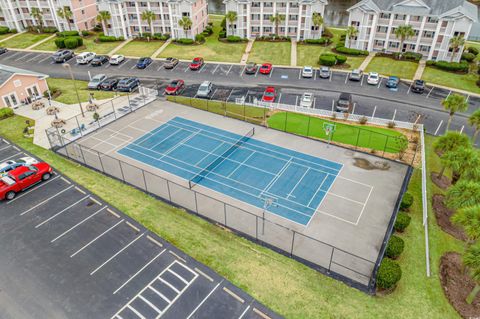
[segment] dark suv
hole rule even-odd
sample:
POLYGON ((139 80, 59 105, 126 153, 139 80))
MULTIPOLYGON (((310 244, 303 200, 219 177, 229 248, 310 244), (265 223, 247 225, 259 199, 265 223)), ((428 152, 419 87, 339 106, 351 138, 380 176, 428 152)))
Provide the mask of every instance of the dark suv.
POLYGON ((73 51, 69 50, 59 50, 53 54, 52 57, 53 61, 56 63, 60 63, 67 62, 65 61, 72 59, 74 55, 73 51))
POLYGON ((129 78, 124 78, 119 81, 117 85, 117 91, 126 92, 131 92, 136 89, 139 85, 140 83, 138 78, 132 77, 127 77, 129 78))
POLYGON ((100 66, 108 62, 109 61, 109 57, 105 55, 98 55, 94 57, 91 63, 92 66, 100 66))
POLYGON ((350 113, 352 110, 353 106, 353 102, 352 95, 349 93, 341 93, 339 98, 336 103, 336 107, 335 108, 337 112, 346 112, 350 113))
POLYGON ((413 92, 421 94, 424 92, 425 88, 425 81, 421 80, 415 80, 412 85, 411 90, 413 92))

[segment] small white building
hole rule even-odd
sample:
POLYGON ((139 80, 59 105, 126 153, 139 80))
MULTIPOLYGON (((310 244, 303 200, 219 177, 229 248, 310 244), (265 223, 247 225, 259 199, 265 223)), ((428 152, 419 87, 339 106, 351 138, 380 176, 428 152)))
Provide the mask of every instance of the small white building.
MULTIPOLYGON (((348 9, 349 15, 348 25, 357 28, 358 36, 350 41, 347 38, 347 47, 371 51, 394 52, 402 52, 411 51, 420 53, 429 60, 451 60, 453 53, 453 60, 459 62, 461 55, 452 52, 449 44, 452 37, 460 35, 467 39, 473 24, 477 19, 477 6, 464 0, 363 0, 348 9), (416 35, 405 40, 402 48, 400 48, 400 40, 394 34, 396 28, 402 25, 412 25, 416 35)), ((461 53, 463 48, 459 48, 461 53)))
POLYGON ((269 20, 271 16, 277 14, 283 15, 286 18, 279 24, 278 35, 283 36, 288 36, 297 40, 321 38, 323 26, 317 26, 313 25, 312 20, 313 13, 318 13, 323 17, 327 0, 297 0, 293 1, 283 0, 263 0, 259 1, 251 0, 225 0, 226 13, 233 11, 237 13, 237 18, 233 25, 233 32, 227 20, 227 35, 235 35, 244 38, 255 38, 261 36, 266 36, 276 34, 276 25, 269 20))

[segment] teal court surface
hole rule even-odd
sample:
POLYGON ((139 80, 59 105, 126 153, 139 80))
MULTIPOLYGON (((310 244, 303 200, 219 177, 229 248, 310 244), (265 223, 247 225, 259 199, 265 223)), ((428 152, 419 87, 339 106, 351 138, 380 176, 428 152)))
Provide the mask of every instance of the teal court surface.
POLYGON ((343 166, 342 164, 270 144, 255 139, 253 128, 243 136, 180 117, 175 117, 133 141, 117 151, 122 155, 178 176, 188 181, 190 188, 201 185, 302 225, 307 225, 331 187, 343 166))

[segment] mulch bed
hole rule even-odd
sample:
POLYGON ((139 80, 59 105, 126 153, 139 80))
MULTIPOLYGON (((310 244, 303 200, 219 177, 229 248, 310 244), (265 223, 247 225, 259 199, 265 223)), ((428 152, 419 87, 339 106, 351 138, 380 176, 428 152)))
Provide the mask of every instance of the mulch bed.
POLYGON ((471 292, 475 285, 474 281, 465 270, 462 261, 461 255, 456 252, 449 252, 441 257, 440 264, 440 279, 445 295, 450 303, 463 318, 478 318, 480 315, 480 292, 471 304, 468 304, 465 300, 469 293, 471 292))
POLYGON ((444 175, 440 178, 439 179, 439 174, 435 172, 432 172, 431 175, 431 179, 434 184, 438 187, 444 190, 451 186, 451 180, 447 177, 444 175))
POLYGON ((442 228, 442 230, 456 238, 463 241, 467 241, 467 237, 462 229, 453 224, 450 220, 450 217, 456 212, 448 208, 444 205, 444 201, 445 195, 435 194, 432 199, 432 204, 436 217, 437 224, 442 228))

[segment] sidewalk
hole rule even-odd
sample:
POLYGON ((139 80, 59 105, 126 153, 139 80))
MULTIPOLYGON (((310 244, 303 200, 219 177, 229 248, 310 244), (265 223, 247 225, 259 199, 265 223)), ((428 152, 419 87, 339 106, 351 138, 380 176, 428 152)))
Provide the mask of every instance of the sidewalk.
POLYGON ((297 41, 293 39, 291 41, 291 61, 290 66, 297 66, 297 41))
POLYGON ((255 39, 251 39, 249 40, 244 53, 242 56, 241 60, 240 65, 245 65, 248 61, 249 55, 253 46, 255 39))
POLYGON ((418 67, 415 74, 413 78, 414 80, 417 79, 421 79, 426 66, 426 60, 423 60, 423 59, 419 61, 418 67))
POLYGON ((31 50, 43 43, 44 43, 56 37, 56 34, 52 34, 52 35, 40 41, 33 44, 25 49, 26 50, 31 50))
POLYGON ((151 56, 152 59, 156 57, 162 52, 163 52, 163 51, 172 41, 171 37, 170 39, 169 39, 158 49, 154 52, 151 56))
POLYGON ((369 64, 375 56, 377 54, 374 52, 370 52, 370 53, 365 59, 360 66, 359 69, 363 71, 367 68, 369 64))

